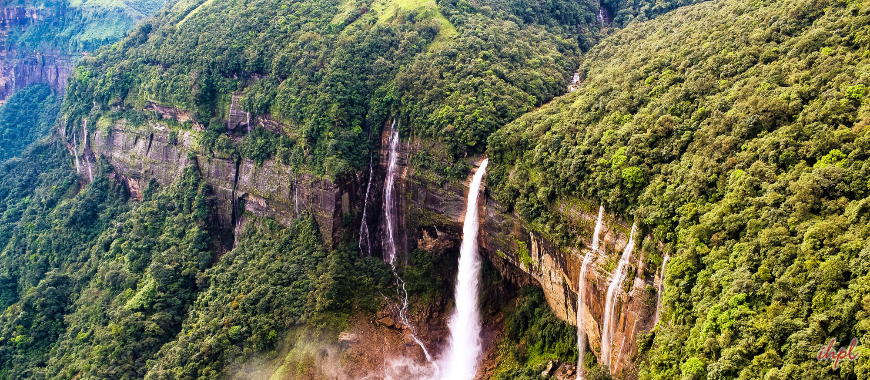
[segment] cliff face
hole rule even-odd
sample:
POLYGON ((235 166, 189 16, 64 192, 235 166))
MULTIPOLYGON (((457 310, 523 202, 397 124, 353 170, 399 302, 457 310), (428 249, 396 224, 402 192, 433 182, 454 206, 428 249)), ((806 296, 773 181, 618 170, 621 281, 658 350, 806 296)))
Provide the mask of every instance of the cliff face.
POLYGON ((315 215, 325 241, 330 245, 344 233, 343 214, 352 214, 352 209, 357 203, 358 184, 355 178, 335 182, 328 178, 320 179, 306 173, 296 174, 287 166, 273 160, 266 161, 260 166, 247 159, 236 162, 231 158, 213 154, 187 154, 194 150, 194 139, 191 132, 183 131, 172 137, 168 128, 158 123, 146 128, 115 124, 106 131, 97 130, 93 132, 85 143, 79 142, 77 155, 85 167, 89 158, 104 157, 112 164, 115 173, 127 184, 133 198, 141 198, 141 192, 152 178, 162 185, 169 185, 191 161, 195 160, 201 174, 214 191, 218 202, 218 221, 222 230, 233 231, 242 220, 245 213, 273 218, 282 223, 288 224, 305 211, 311 211, 315 215), (91 150, 95 157, 88 158, 91 150))
POLYGON ((71 73, 75 60, 74 56, 56 52, 42 53, 28 53, 21 55, 16 50, 8 51, 0 51, 0 103, 15 91, 34 84, 47 84, 53 89, 61 93, 64 91, 67 79, 71 73))
MULTIPOLYGON (((0 102, 4 101, 13 92, 33 84, 47 84, 59 92, 63 91, 76 59, 75 55, 67 54, 54 50, 38 51, 24 51, 13 48, 11 49, 0 49, 0 102)), ((5 7, 0 10, 0 42, 5 44, 9 33, 15 29, 23 30, 33 24, 56 16, 51 9, 26 7, 5 7)))
MULTIPOLYGON (((542 287, 550 307, 559 318, 576 325, 577 319, 579 276, 584 255, 588 254, 596 221, 598 205, 564 202, 558 206, 558 212, 571 221, 581 232, 581 247, 558 247, 545 236, 535 231, 517 215, 506 210, 491 197, 484 186, 479 204, 481 219, 480 245, 483 252, 504 277, 520 286, 531 284, 542 287)), ((461 184, 443 181, 428 171, 415 172, 413 167, 407 165, 409 156, 420 150, 432 151, 437 146, 427 146, 426 142, 416 140, 409 144, 404 140, 400 147, 401 182, 406 194, 404 209, 407 249, 419 248, 437 252, 460 246, 470 176, 461 184)), ((656 282, 653 275, 644 275, 641 249, 634 249, 629 272, 641 274, 628 276, 617 293, 613 314, 614 335, 612 339, 612 372, 632 375, 634 371, 633 359, 638 349, 636 342, 639 333, 650 331, 653 327, 652 318, 655 312, 655 294, 646 290, 656 282)), ((583 282, 587 297, 582 313, 586 315, 587 326, 583 326, 594 354, 599 358, 601 350, 601 330, 606 300, 606 295, 613 271, 627 243, 632 223, 606 214, 600 237, 601 248, 594 258, 583 282)), ((483 158, 477 158, 469 162, 477 167, 483 158)))
MULTIPOLYGON (((84 167, 95 162, 97 157, 105 157, 129 188, 134 197, 139 197, 151 178, 163 185, 170 184, 193 159, 215 192, 218 200, 219 222, 224 231, 237 230, 246 213, 271 217, 286 224, 306 210, 312 210, 328 245, 358 233, 359 223, 345 223, 346 215, 357 221, 362 213, 368 173, 337 181, 316 178, 308 174, 294 174, 289 167, 273 160, 258 166, 252 161, 244 159, 237 163, 229 158, 213 154, 187 154, 195 149, 192 132, 181 131, 172 139, 168 128, 160 124, 144 127, 132 127, 121 123, 110 127, 107 131, 97 130, 85 141, 79 141, 76 153, 84 167)), ((484 186, 480 204, 482 252, 508 280, 520 286, 532 284, 543 288, 549 304, 557 316, 576 325, 578 281, 583 256, 588 253, 597 214, 597 204, 561 204, 558 211, 574 222, 583 233, 581 247, 558 247, 545 236, 533 230, 518 216, 507 211, 488 195, 484 186)), ((399 260, 407 260, 407 251, 417 248, 439 253, 458 248, 461 241, 468 188, 471 176, 462 183, 444 181, 429 171, 417 170, 409 163, 411 155, 422 150, 431 151, 439 149, 419 140, 403 139, 398 148, 398 170, 395 184, 399 250, 399 260)), ((629 276, 620 288, 614 310, 613 367, 615 372, 633 373, 637 334, 651 330, 655 304, 655 294, 648 293, 647 287, 654 284, 653 276, 629 276)), ((630 223, 607 215, 601 233, 601 246, 583 283, 588 297, 583 310, 589 322, 584 328, 595 356, 600 354, 601 330, 607 289, 617 261, 627 242, 630 223)), ((372 255, 380 255, 383 233, 383 179, 390 153, 382 150, 374 164, 374 174, 368 198, 367 217, 371 234, 372 255)), ((644 273, 644 268, 639 268, 641 251, 636 249, 631 261, 632 273, 644 273)), ((388 141, 385 132, 381 142, 388 141)))
POLYGON ((63 93, 76 61, 86 52, 94 51, 99 47, 121 39, 139 20, 152 14, 162 7, 166 0, 139 0, 122 2, 111 1, 99 3, 91 2, 86 3, 66 1, 47 3, 25 1, 19 6, 0 6, 0 104, 15 91, 34 84, 47 84, 59 93, 63 93))

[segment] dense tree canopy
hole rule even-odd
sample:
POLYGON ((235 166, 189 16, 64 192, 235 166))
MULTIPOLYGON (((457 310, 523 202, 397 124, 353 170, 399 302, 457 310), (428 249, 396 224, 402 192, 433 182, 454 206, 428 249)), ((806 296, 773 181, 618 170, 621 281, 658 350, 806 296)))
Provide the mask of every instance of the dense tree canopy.
MULTIPOLYGON (((814 359, 819 348, 829 337, 845 343, 856 337, 869 342, 868 320, 870 292, 867 266, 870 181, 867 86, 868 82, 870 10, 865 3, 851 1, 791 0, 787 1, 720 1, 680 9, 652 22, 632 25, 606 39, 585 57, 580 70, 584 80, 580 89, 503 128, 490 138, 488 152, 492 162, 487 176, 495 197, 564 245, 575 244, 576 235, 555 209, 559 199, 587 199, 600 201, 612 211, 632 216, 674 254, 667 271, 665 324, 659 326, 641 371, 641 379, 711 378, 867 378, 867 359, 846 364, 836 373, 830 364, 814 359)), ((662 258, 650 254, 651 268, 657 268, 662 258)))
MULTIPOLYGON (((256 116, 268 116, 282 124, 282 132, 293 141, 285 146, 287 161, 317 173, 341 174, 367 165, 372 140, 389 115, 401 116, 403 131, 443 141, 449 150, 446 165, 451 165, 453 158, 484 151, 486 138, 499 127, 564 92, 581 50, 590 48, 599 35, 595 20, 599 5, 592 1, 441 1, 436 4, 399 1, 336 1, 256 0, 244 2, 225 0, 197 1, 178 1, 155 18, 145 21, 123 41, 87 60, 77 69, 63 110, 74 121, 106 117, 119 108, 143 110, 156 103, 186 111, 205 129, 199 135, 202 149, 246 154, 231 147, 233 140, 217 138, 225 132, 233 94, 240 96, 240 108, 256 116)), ((646 2, 611 6, 647 8, 646 2)))
POLYGON ((30 52, 52 55, 58 52, 73 53, 95 50, 101 46, 118 41, 140 20, 153 14, 165 4, 168 0, 10 0, 3 3, 4 8, 23 7, 30 9, 27 19, 19 21, 17 25, 10 25, 9 32, 3 39, 4 44, 3 48, 17 53, 30 52))
MULTIPOLYGON (((561 217, 560 201, 600 201, 610 213, 631 217, 665 249, 645 256, 647 272, 660 267, 663 252, 672 255, 665 283, 663 323, 641 341, 640 379, 861 379, 869 376, 870 353, 835 370, 814 356, 827 339, 870 341, 870 138, 867 126, 870 115, 870 6, 857 0, 722 0, 676 9, 696 1, 528 1, 510 0, 415 2, 402 1, 180 0, 136 28, 128 37, 88 58, 76 69, 61 109, 65 123, 101 128, 124 119, 134 125, 160 121, 175 129, 193 129, 201 150, 262 161, 274 157, 301 170, 335 176, 365 167, 387 116, 400 115, 402 133, 437 140, 448 152, 416 152, 410 163, 462 179, 467 167, 456 158, 485 152, 490 159, 487 192, 536 230, 564 247, 579 244, 576 227, 561 217), (230 104, 250 113, 256 127, 249 133, 227 129, 230 104), (596 18, 600 4, 619 29, 603 39, 596 18), (156 106, 174 108, 194 121, 162 120, 156 106), (560 97, 578 64, 582 83, 576 92, 560 97)), ((247 214, 247 226, 233 251, 217 252, 213 243, 215 210, 211 188, 199 177, 196 154, 182 177, 167 187, 148 182, 141 202, 134 202, 107 162, 101 160, 96 180, 82 187, 65 145, 53 140, 36 141, 54 121, 58 99, 42 86, 28 90, 29 104, 13 96, 0 112, 0 158, 9 158, 0 168, 0 378, 188 379, 226 377, 254 354, 273 358, 288 330, 305 325, 313 334, 338 332, 353 311, 373 312, 391 285, 392 273, 377 258, 359 259, 351 241, 325 247, 309 214, 286 226, 247 214)), ((540 378, 540 366, 550 360, 576 361, 575 331, 549 313, 541 293, 527 289, 507 312, 503 349, 495 373, 502 378, 540 378)), ((414 250, 408 268, 399 268, 415 301, 431 302, 449 297, 453 256, 414 250)), ((589 378, 609 377, 594 367, 589 378)))
POLYGON ((38 139, 46 136, 54 125, 59 112, 61 97, 54 93, 50 87, 46 85, 39 84, 30 86, 16 92, 0 106, 0 161, 10 158, 19 154, 31 143, 38 139))

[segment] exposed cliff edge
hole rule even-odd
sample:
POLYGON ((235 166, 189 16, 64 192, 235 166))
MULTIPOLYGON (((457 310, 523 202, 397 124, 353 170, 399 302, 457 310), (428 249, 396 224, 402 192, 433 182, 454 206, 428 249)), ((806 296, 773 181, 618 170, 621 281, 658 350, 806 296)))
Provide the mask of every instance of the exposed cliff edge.
MULTIPOLYGON (((548 303, 556 315, 568 323, 576 325, 578 280, 584 255, 588 253, 597 214, 597 205, 583 203, 559 205, 559 211, 583 231, 583 247, 558 247, 545 236, 535 231, 515 213, 508 212, 491 197, 484 188, 484 199, 480 204, 481 225, 480 242, 482 250, 503 276, 518 285, 534 284, 543 288, 548 303)), ((450 182, 436 183, 434 173, 417 171, 412 167, 405 166, 403 183, 407 190, 406 230, 409 245, 428 250, 440 250, 459 246, 465 201, 470 177, 460 184, 450 182)), ((614 373, 633 373, 635 368, 634 358, 638 351, 636 342, 638 335, 653 329, 652 318, 655 312, 655 294, 648 291, 648 286, 654 285, 654 275, 646 274, 640 250, 637 250, 631 261, 633 275, 628 277, 618 293, 614 314, 613 359, 614 373)), ((587 298, 585 304, 588 325, 584 326, 593 352, 599 357, 601 346, 601 323, 604 312, 606 294, 612 271, 628 239, 631 223, 607 214, 601 233, 601 249, 592 262, 584 282, 587 298)), ((425 143, 418 140, 409 145, 404 143, 400 151, 406 155, 434 147, 424 147, 425 143)), ((481 158, 470 160, 474 166, 479 165, 481 158)))
POLYGON ((64 54, 58 52, 42 53, 28 53, 20 56, 17 51, 10 51, 0 50, 0 103, 6 100, 13 92, 34 84, 46 84, 56 91, 62 93, 65 88, 67 80, 71 73, 76 59, 74 55, 64 54))
POLYGON ((266 160, 260 167, 247 158, 236 162, 233 158, 210 154, 187 154, 196 151, 193 133, 181 130, 176 136, 171 136, 169 127, 159 124, 153 124, 148 127, 133 127, 120 123, 112 126, 107 131, 97 130, 90 134, 87 146, 83 146, 77 155, 87 157, 89 147, 97 157, 105 157, 112 165, 116 174, 125 182, 134 198, 141 198, 141 192, 152 178, 162 185, 167 185, 180 175, 191 159, 195 159, 205 180, 212 188, 218 201, 219 224, 223 231, 232 231, 245 212, 260 216, 271 217, 286 225, 303 212, 309 210, 313 212, 319 224, 323 238, 330 246, 344 231, 343 214, 351 214, 351 207, 357 207, 358 182, 352 177, 345 180, 334 181, 328 178, 318 178, 306 173, 293 173, 290 167, 273 160, 266 160))
MULTIPOLYGON (((144 128, 118 123, 105 130, 95 130, 84 143, 80 142, 78 156, 94 160, 105 156, 136 198, 140 198, 142 191, 152 178, 161 184, 169 184, 192 159, 196 159, 203 176, 217 194, 221 230, 233 231, 244 213, 270 217, 287 224, 306 209, 314 212, 324 238, 330 245, 340 240, 345 233, 355 234, 359 226, 366 178, 351 177, 337 181, 293 172, 289 166, 270 159, 259 166, 247 158, 235 163, 232 158, 197 152, 193 132, 181 131, 171 138, 169 128, 157 122, 144 128)), ((484 253, 505 278, 518 285, 534 284, 543 288, 549 305, 558 317, 572 324, 576 323, 578 278, 583 257, 588 251, 598 205, 578 203, 560 205, 559 211, 588 233, 583 234, 584 247, 558 247, 542 234, 535 231, 516 215, 507 211, 484 191, 484 200, 480 202, 481 228, 480 243, 484 253)), ((400 142, 396 188, 399 232, 398 247, 399 260, 407 259, 407 251, 418 248, 437 253, 458 248, 469 180, 460 183, 442 180, 432 173, 409 164, 410 155, 420 151, 438 149, 414 138, 400 142)), ((642 268, 642 252, 638 251, 632 259, 632 274, 621 287, 614 315, 613 361, 616 372, 633 371, 637 334, 651 330, 656 296, 647 290, 656 280, 642 268)), ((593 353, 600 354, 600 331, 606 293, 613 267, 626 243, 630 223, 607 215, 601 237, 602 253, 592 263, 585 282, 587 298, 585 311, 589 324, 585 327, 593 353)), ((383 178, 387 155, 382 151, 369 198, 370 205, 381 205, 383 178)), ((382 207, 370 207, 368 216, 370 223, 381 220, 382 207)), ((372 239, 374 255, 380 252, 379 239, 372 239)), ((379 222, 378 228, 377 237, 384 232, 379 222)))
MULTIPOLYGON (((17 49, 13 47, 12 49, 0 49, 0 102, 4 101, 13 92, 33 84, 47 84, 57 91, 62 93, 75 61, 75 56, 52 49, 40 52, 17 49)), ((5 44, 10 33, 15 29, 22 30, 35 23, 46 20, 55 16, 49 9, 19 6, 0 8, 0 40, 5 44)))
POLYGON ((63 93, 76 62, 83 55, 104 45, 118 40, 140 20, 152 14, 164 4, 164 0, 141 0, 143 1, 97 4, 75 4, 62 2, 36 5, 25 1, 21 5, 0 7, 0 93, 0 104, 15 91, 34 84, 46 84, 59 93, 63 93))

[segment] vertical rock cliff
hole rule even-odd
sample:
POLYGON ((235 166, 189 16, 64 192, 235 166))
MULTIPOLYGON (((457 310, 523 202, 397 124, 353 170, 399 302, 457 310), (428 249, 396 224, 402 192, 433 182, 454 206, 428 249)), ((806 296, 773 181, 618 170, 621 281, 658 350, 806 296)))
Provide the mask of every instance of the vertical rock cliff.
POLYGON ((166 0, 139 0, 139 1, 78 4, 62 1, 45 4, 32 1, 21 1, 20 5, 0 7, 0 104, 15 91, 33 84, 46 84, 62 94, 78 58, 104 45, 118 40, 141 19, 150 15, 164 4, 166 0))
POLYGON ((57 16, 51 9, 18 6, 16 7, 3 7, 0 13, 0 42, 5 46, 10 47, 0 49, 0 102, 4 101, 13 91, 38 83, 47 84, 56 90, 62 92, 75 61, 75 55, 63 53, 56 49, 52 48, 37 51, 29 49, 22 49, 7 43, 10 33, 20 32, 38 23, 43 22, 57 16))
MULTIPOLYGON (((259 165, 246 158, 236 162, 230 157, 196 151, 193 132, 181 131, 171 138, 169 128, 159 123, 138 127, 118 123, 105 130, 95 130, 88 138, 87 146, 93 153, 93 160, 103 156, 127 185, 133 197, 139 197, 151 178, 162 184, 169 184, 192 159, 217 195, 220 227, 231 235, 244 213, 270 217, 287 224, 305 210, 313 211, 326 242, 331 245, 347 234, 356 234, 359 224, 347 225, 346 219, 358 219, 362 212, 362 199, 367 178, 355 176, 339 179, 319 178, 307 173, 294 173, 289 166, 270 159, 259 165)), ((583 233, 577 247, 560 247, 487 195, 480 203, 481 232, 479 238, 482 252, 508 280, 520 286, 532 284, 543 288, 549 305, 559 318, 574 324, 578 312, 585 313, 588 324, 584 326, 592 352, 598 357, 601 349, 601 325, 607 288, 614 267, 626 243, 631 222, 612 215, 606 215, 601 233, 601 248, 591 264, 585 282, 587 297, 584 310, 577 311, 578 278, 583 258, 589 251, 598 205, 586 202, 562 203, 556 209, 583 233)), ((397 261, 407 260, 408 251, 418 248, 439 254, 459 247, 470 176, 464 181, 448 181, 431 172, 411 165, 412 157, 422 151, 437 152, 437 144, 409 137, 399 142, 396 179, 397 243, 397 261)), ((618 291, 614 316, 613 359, 615 372, 632 371, 638 333, 650 331, 655 310, 655 294, 646 290, 654 284, 654 273, 647 274, 643 265, 642 250, 638 249, 630 264, 629 275, 618 291)), ((369 202, 373 205, 382 205, 383 181, 388 153, 381 150, 374 172, 369 202)), ((369 221, 383 221, 379 207, 370 207, 369 221)), ((372 239, 372 253, 377 256, 381 253, 380 239, 372 239)), ((384 233, 383 223, 378 223, 376 237, 384 233)), ((382 150, 388 137, 386 131, 382 137, 382 150)), ((482 158, 469 160, 476 167, 482 158)))
POLYGON ((330 245, 344 233, 354 229, 344 227, 344 214, 353 215, 360 206, 358 201, 359 183, 355 177, 344 179, 319 178, 307 173, 293 173, 291 166, 269 159, 260 165, 246 158, 237 162, 233 158, 211 153, 187 153, 196 151, 193 133, 181 130, 176 137, 171 136, 170 129, 159 123, 144 127, 135 127, 120 123, 112 126, 107 131, 95 130, 89 137, 89 145, 96 156, 106 158, 113 167, 114 171, 127 185, 134 198, 141 198, 141 192, 152 178, 162 185, 170 184, 191 161, 195 160, 203 177, 212 187, 218 201, 219 227, 224 231, 233 231, 244 213, 273 218, 281 223, 288 224, 302 213, 308 211, 313 213, 320 227, 323 239, 330 245))
MULTIPOLYGON (((580 232, 581 241, 575 247, 559 247, 545 235, 535 230, 518 215, 508 211, 487 195, 480 204, 481 230, 479 238, 482 251, 506 279, 520 286, 531 284, 541 287, 551 308, 558 317, 572 324, 576 324, 578 283, 583 257, 589 253, 598 205, 580 201, 572 203, 562 202, 555 210, 571 222, 580 232)), ((458 247, 464 217, 463 213, 470 177, 460 183, 443 180, 434 173, 408 165, 411 156, 420 151, 437 151, 438 147, 428 141, 406 140, 400 150, 405 156, 401 162, 405 164, 403 180, 407 198, 405 202, 407 249, 420 248, 438 253, 458 247)), ((628 269, 629 274, 617 293, 614 316, 613 365, 614 373, 632 373, 634 369, 633 359, 638 349, 636 342, 639 333, 652 330, 652 317, 655 312, 655 294, 648 291, 649 286, 654 285, 655 273, 647 273, 643 265, 643 252, 637 248, 628 269)), ((631 222, 612 215, 606 215, 601 233, 601 248, 591 264, 584 282, 587 297, 584 310, 578 311, 586 314, 588 341, 593 353, 599 357, 601 349, 601 326, 607 289, 613 269, 627 243, 631 222)), ((478 157, 468 162, 477 167, 482 158, 478 157)))

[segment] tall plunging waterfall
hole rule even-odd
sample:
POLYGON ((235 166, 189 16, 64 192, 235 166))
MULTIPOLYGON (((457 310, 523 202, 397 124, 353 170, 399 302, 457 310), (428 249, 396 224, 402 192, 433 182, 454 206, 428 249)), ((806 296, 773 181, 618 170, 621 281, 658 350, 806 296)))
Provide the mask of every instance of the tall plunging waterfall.
POLYGON ((584 328, 585 324, 585 317, 582 311, 585 309, 586 285, 585 281, 588 269, 594 255, 597 251, 599 246, 599 238, 604 212, 604 206, 601 204, 593 234, 593 238, 591 248, 583 260, 578 281, 578 301, 577 316, 578 338, 578 352, 577 379, 581 380, 585 379, 585 371, 584 362, 585 350, 587 343, 587 335, 584 328))
POLYGON ((367 204, 369 197, 369 193, 371 185, 373 174, 373 166, 372 157, 370 154, 370 171, 364 201, 364 206, 360 230, 359 246, 362 253, 364 245, 366 250, 366 257, 371 256, 371 251, 369 234, 369 230, 367 222, 367 204))
POLYGON ((393 203, 393 196, 398 155, 397 150, 399 139, 399 134, 396 128, 396 120, 393 119, 390 132, 389 141, 389 147, 390 151, 388 159, 387 176, 386 174, 384 189, 384 197, 386 228, 386 252, 385 260, 395 269, 396 250, 394 238, 394 226, 397 221, 393 203))
POLYGON ((653 326, 659 323, 662 305, 662 298, 664 290, 665 275, 666 271, 666 266, 669 260, 669 256, 670 255, 666 254, 663 260, 662 266, 660 272, 660 281, 657 294, 657 302, 653 326))
POLYGON ((397 272, 396 267, 396 261, 397 251, 395 243, 395 234, 394 229, 398 219, 397 218, 393 200, 395 179, 398 156, 397 150, 399 139, 399 134, 396 128, 396 122, 394 118, 391 127, 389 146, 390 150, 388 167, 384 190, 386 229, 385 249, 388 262, 397 281, 399 295, 402 300, 402 304, 399 312, 399 318, 404 325, 410 329, 411 335, 416 344, 422 349, 427 360, 437 371, 438 369, 430 354, 425 346, 417 336, 414 328, 408 318, 407 313, 409 305, 408 298, 408 294, 404 282, 397 272))
POLYGON ((480 274, 480 259, 478 255, 478 243, 477 239, 479 226, 477 202, 481 183, 488 161, 484 159, 474 176, 469 188, 468 200, 463 229, 463 240, 461 246, 455 296, 456 309, 449 323, 451 335, 446 357, 444 380, 469 380, 474 378, 482 350, 481 337, 481 322, 478 307, 478 285, 480 274))
POLYGON ((634 234, 636 230, 636 224, 633 224, 628 241, 621 258, 613 274, 608 290, 603 318, 603 323, 601 349, 601 362, 610 372, 611 366, 611 355, 613 331, 613 324, 612 322, 614 310, 614 305, 616 297, 616 292, 623 282, 626 274, 626 268, 629 262, 634 246, 634 234))

